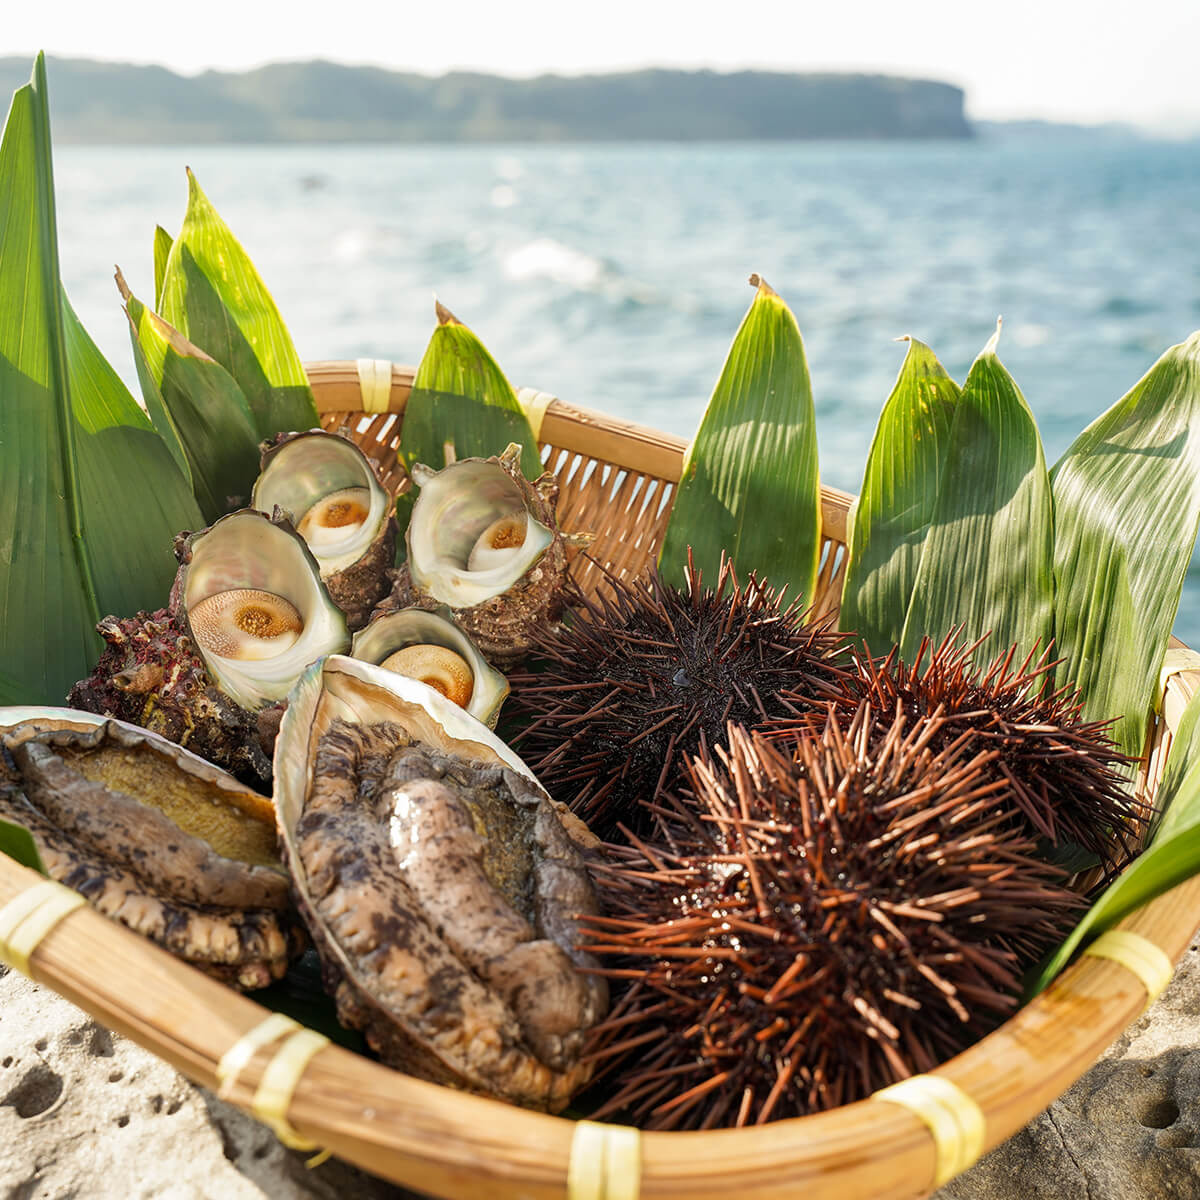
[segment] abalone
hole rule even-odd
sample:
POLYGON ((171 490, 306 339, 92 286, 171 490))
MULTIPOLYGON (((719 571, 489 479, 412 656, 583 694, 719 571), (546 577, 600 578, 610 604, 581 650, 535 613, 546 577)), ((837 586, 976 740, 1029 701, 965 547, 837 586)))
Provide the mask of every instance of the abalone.
POLYGON ((333 655, 309 669, 291 696, 275 750, 276 811, 298 907, 309 927, 342 1023, 361 1030, 384 1062, 435 1081, 551 1111, 561 1108, 590 1078, 591 1064, 581 1058, 586 1032, 607 1010, 607 986, 588 971, 596 963, 578 948, 577 917, 597 910, 581 847, 595 843, 580 821, 547 797, 523 763, 483 725, 429 686, 366 663, 333 655))
POLYGON ((46 710, 45 721, 26 710, 0 710, 0 816, 28 828, 50 876, 82 894, 93 907, 216 978, 244 989, 260 987, 282 977, 304 939, 291 914, 287 878, 276 850, 273 807, 269 801, 202 759, 147 731, 68 710, 46 710))

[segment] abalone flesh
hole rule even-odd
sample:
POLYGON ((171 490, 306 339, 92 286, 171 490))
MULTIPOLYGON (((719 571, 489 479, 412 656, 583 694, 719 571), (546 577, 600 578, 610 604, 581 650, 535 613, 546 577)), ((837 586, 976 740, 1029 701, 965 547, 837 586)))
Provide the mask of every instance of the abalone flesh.
POLYGON ((483 725, 427 685, 346 657, 332 656, 308 670, 290 698, 275 751, 276 812, 299 908, 309 927, 342 1023, 362 1030, 385 1062, 426 1078, 542 1109, 559 1110, 590 1078, 591 1064, 581 1060, 585 1032, 607 1009, 606 985, 584 969, 595 963, 577 949, 576 916, 595 912, 595 899, 579 846, 593 841, 579 820, 551 802, 519 759, 483 725))
POLYGON ((290 913, 287 877, 276 852, 273 809, 269 801, 196 756, 147 731, 68 710, 45 710, 45 720, 27 710, 0 710, 0 752, 0 817, 28 828, 50 876, 82 894, 93 907, 216 978, 244 989, 260 987, 282 977, 303 939, 290 913))

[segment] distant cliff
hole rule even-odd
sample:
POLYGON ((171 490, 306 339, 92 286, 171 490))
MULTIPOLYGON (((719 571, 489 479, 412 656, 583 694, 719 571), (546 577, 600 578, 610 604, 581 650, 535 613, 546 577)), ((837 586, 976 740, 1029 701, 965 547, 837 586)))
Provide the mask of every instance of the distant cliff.
MULTIPOLYGON (((188 78, 162 68, 50 58, 48 72, 54 135, 59 142, 123 143, 344 141, 417 142, 935 138, 970 137, 962 90, 946 83, 873 75, 654 70, 576 77, 549 75, 524 80, 457 71, 437 77, 321 62, 272 64, 246 73, 209 72, 188 78)), ((0 58, 0 96, 5 97, 29 79, 29 58, 0 58)))

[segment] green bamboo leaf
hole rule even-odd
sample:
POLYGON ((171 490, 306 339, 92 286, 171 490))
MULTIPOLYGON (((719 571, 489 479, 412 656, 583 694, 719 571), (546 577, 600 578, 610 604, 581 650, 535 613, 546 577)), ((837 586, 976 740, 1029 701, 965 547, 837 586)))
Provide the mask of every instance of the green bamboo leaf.
POLYGON ((1200 690, 1189 703, 1174 735, 1156 798, 1157 819, 1150 840, 1151 846, 1165 842, 1184 830, 1194 821, 1200 821, 1200 690), (1180 797, 1195 797, 1192 803, 1180 797))
POLYGON ((1200 692, 1190 700, 1173 740, 1155 804, 1163 815, 1145 851, 1109 886, 1034 979, 1031 990, 1035 994, 1045 988, 1065 966, 1084 941, 1090 941, 1130 913, 1200 871, 1200 692))
POLYGON ((160 607, 165 602, 178 566, 173 553, 174 536, 183 529, 196 529, 202 519, 187 481, 173 462, 168 449, 110 364, 104 359, 63 295, 62 299, 79 487, 83 508, 83 552, 89 559, 101 616, 111 613, 122 614, 160 607))
POLYGON ((24 826, 0 819, 0 852, 15 860, 21 865, 36 871, 44 876, 48 875, 33 836, 24 826))
POLYGON ((73 682, 88 672, 102 648, 93 626, 103 615, 161 606, 174 576, 173 535, 181 529, 195 527, 201 516, 166 446, 79 323, 60 286, 44 59, 38 56, 31 83, 15 92, 0 148, 0 656, 7 680, 3 690, 9 703, 60 703, 73 682))
POLYGON ((1059 683, 1075 683, 1083 693, 1085 714, 1092 720, 1120 716, 1113 738, 1126 753, 1142 753, 1149 712, 1200 522, 1200 336, 1200 332, 1167 351, 1130 392, 1078 436, 1051 471, 1057 530, 1055 565, 1057 583, 1056 622, 1058 650, 1065 660, 1058 669, 1059 683), (1125 589, 1098 595, 1094 579, 1118 559, 1124 565, 1125 589))
POLYGON ((1038 643, 1045 648, 1053 638, 1053 509, 1041 442, 1033 417, 1021 393, 996 356, 999 327, 971 369, 954 412, 937 499, 902 631, 901 654, 911 661, 925 635, 938 641, 960 625, 967 641, 992 633, 975 657, 981 666, 1015 642, 1022 654, 1038 643))
MULTIPOLYGON (((195 495, 195 488, 190 466, 180 433, 163 399, 160 389, 136 335, 136 330, 131 328, 131 340, 136 370, 146 410, 156 431, 167 447, 176 465, 195 495)), ((117 267, 115 278, 120 294, 127 300, 131 296, 122 273, 117 267)))
POLYGON ((249 406, 237 383, 221 366, 137 300, 117 275, 124 296, 143 395, 153 418, 156 406, 160 405, 182 449, 195 496, 207 523, 211 523, 226 513, 248 502, 260 466, 258 440, 249 406))
POLYGON ((165 264, 159 309, 163 319, 222 365, 235 378, 249 404, 259 438, 315 427, 320 422, 302 364, 273 299, 250 259, 188 170, 189 203, 180 234, 172 244, 165 264))
POLYGON ((436 306, 438 323, 419 364, 405 412, 399 454, 406 469, 419 462, 439 470, 449 462, 467 457, 499 455, 511 442, 522 445, 521 471, 532 481, 543 472, 536 437, 510 383, 478 337, 440 303, 436 306))
POLYGON ((853 507, 853 519, 848 522, 848 558, 839 623, 841 629, 855 632, 875 651, 885 651, 900 641, 926 536, 933 517, 944 468, 952 422, 960 391, 927 345, 909 338, 909 347, 896 382, 882 412, 868 456, 862 487, 853 507))
POLYGON ((742 575, 754 570, 794 599, 812 600, 821 545, 819 476, 813 399, 802 339, 794 317, 779 295, 755 274, 750 280, 757 293, 734 339, 701 423, 686 452, 680 482, 658 559, 665 580, 682 586, 690 546, 695 565, 715 582, 723 551, 742 575))
POLYGON ((171 235, 161 226, 156 226, 154 238, 154 270, 155 292, 155 310, 159 309, 161 305, 163 287, 166 271, 166 267, 173 241, 171 235))

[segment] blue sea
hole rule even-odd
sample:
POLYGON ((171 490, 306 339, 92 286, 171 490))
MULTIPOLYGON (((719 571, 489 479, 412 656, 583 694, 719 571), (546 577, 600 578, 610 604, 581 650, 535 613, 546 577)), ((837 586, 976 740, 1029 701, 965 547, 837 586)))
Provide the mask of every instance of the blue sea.
MULTIPOLYGON (((570 401, 688 436, 693 432, 752 294, 746 277, 757 271, 789 302, 804 335, 815 395, 823 481, 856 492, 876 419, 902 361, 904 333, 928 342, 960 382, 1002 315, 1001 355, 1036 415, 1051 464, 1077 433, 1134 385, 1164 350, 1200 327, 1200 146, 1080 134, 1026 135, 943 143, 194 147, 61 147, 55 153, 61 263, 66 286, 84 324, 137 394, 127 330, 111 274, 118 263, 136 294, 152 301, 152 238, 156 223, 177 232, 186 205, 188 164, 266 278, 305 360, 369 357, 416 363, 433 328, 435 295, 481 336, 515 384, 536 386, 570 401)), ((1180 638, 1200 647, 1200 560, 1194 559, 1175 628, 1180 638)))

